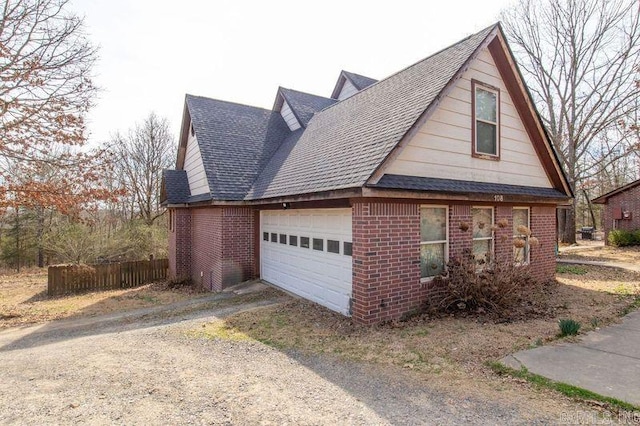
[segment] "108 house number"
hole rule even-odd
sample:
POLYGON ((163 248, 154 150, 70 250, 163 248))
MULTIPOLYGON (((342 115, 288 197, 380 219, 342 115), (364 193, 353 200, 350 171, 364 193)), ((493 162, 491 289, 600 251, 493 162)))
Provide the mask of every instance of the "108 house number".
POLYGON ((494 201, 497 202, 503 202, 504 200, 504 196, 502 195, 494 195, 494 201))

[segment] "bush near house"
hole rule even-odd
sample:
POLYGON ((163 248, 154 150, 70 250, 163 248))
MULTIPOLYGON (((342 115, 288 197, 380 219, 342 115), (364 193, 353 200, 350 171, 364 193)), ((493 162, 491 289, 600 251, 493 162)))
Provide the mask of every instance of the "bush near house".
POLYGON ((632 231, 624 230, 620 229, 610 231, 608 238, 608 242, 612 245, 617 247, 632 246, 640 245, 640 229, 632 231))
POLYGON ((502 315, 527 298, 523 291, 530 293, 532 287, 535 283, 530 274, 528 266, 519 266, 511 262, 488 261, 478 263, 471 250, 465 249, 462 256, 453 258, 447 265, 447 275, 435 278, 427 303, 427 309, 433 311, 467 311, 490 312, 502 315))

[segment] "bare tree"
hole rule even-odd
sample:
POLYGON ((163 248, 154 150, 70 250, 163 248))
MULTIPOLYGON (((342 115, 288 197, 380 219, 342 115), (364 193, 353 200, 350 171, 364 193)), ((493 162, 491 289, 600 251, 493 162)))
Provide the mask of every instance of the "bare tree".
POLYGON ((174 141, 169 129, 169 122, 164 118, 159 118, 155 113, 151 113, 143 122, 130 131, 126 137, 118 134, 114 138, 113 145, 117 153, 118 163, 123 175, 125 187, 128 191, 137 212, 147 225, 152 225, 156 219, 165 212, 160 206, 160 189, 163 169, 171 168, 175 155, 174 141))
POLYGON ((82 19, 66 11, 68 0, 0 0, 0 206, 13 205, 48 205, 64 210, 67 206, 110 195, 100 189, 100 174, 107 166, 102 151, 89 152, 78 148, 86 143, 84 117, 96 93, 90 74, 97 53, 84 34, 82 19), (43 170, 51 168, 58 170, 50 179, 42 180, 43 170))
MULTIPOLYGON (((583 182, 637 149, 637 140, 625 137, 615 138, 638 107, 637 102, 640 89, 636 83, 640 43, 639 2, 635 0, 522 0, 502 13, 506 33, 557 152, 574 189, 581 189, 583 182)), ((575 201, 573 207, 560 214, 561 239, 566 242, 575 242, 575 201)))

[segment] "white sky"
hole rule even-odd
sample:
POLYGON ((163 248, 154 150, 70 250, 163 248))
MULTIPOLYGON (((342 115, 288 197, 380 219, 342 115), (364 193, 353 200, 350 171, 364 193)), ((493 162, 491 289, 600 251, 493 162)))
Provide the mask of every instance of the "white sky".
POLYGON ((89 115, 88 128, 92 145, 105 141, 116 131, 126 131, 153 111, 169 120, 177 138, 186 93, 204 96, 267 108, 272 107, 278 86, 290 88, 329 97, 341 69, 378 79, 383 78, 497 21, 500 10, 510 4, 511 0, 455 1, 440 0, 350 1, 199 0, 72 0, 71 8, 84 18, 89 37, 100 49, 94 82, 102 89, 96 106, 89 115))

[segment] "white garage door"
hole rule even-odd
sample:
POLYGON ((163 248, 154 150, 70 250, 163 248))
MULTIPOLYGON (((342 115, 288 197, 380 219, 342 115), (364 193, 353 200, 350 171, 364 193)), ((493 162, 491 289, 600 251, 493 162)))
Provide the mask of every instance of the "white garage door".
POLYGON ((346 315, 350 315, 350 305, 352 285, 352 267, 351 246, 352 242, 351 209, 316 209, 312 210, 282 210, 261 212, 261 275, 262 279, 303 297, 346 315))

